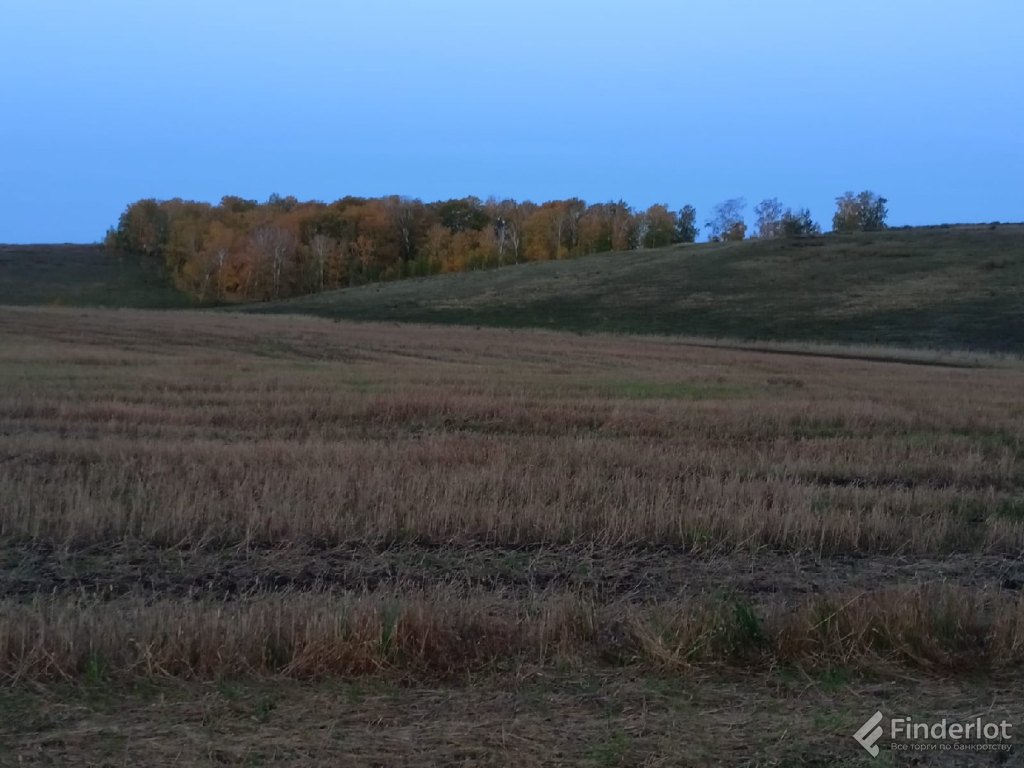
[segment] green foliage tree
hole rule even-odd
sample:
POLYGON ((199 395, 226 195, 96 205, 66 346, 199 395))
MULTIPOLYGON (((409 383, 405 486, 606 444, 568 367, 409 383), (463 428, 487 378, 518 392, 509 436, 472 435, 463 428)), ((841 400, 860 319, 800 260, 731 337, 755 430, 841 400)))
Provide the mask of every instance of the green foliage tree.
POLYGON ((792 237, 803 236, 820 235, 821 231, 820 226, 812 219, 810 211, 806 208, 795 211, 787 209, 783 215, 780 222, 781 234, 792 237))
POLYGON ((234 214, 242 214, 257 208, 260 204, 255 200, 250 200, 235 196, 222 196, 220 203, 220 208, 226 212, 234 214))
POLYGON ((696 209, 691 205, 686 205, 678 212, 675 237, 675 242, 680 243, 694 243, 698 234, 696 209))
POLYGON ((267 199, 266 206, 276 208, 283 212, 287 213, 293 210, 299 205, 299 201, 293 196, 282 196, 276 193, 272 193, 267 199))
POLYGON ((864 231, 879 231, 886 228, 886 221, 888 214, 887 199, 869 192, 862 192, 858 199, 863 213, 862 224, 864 231))
POLYGON ((848 233, 860 231, 877 231, 885 229, 888 213, 887 204, 888 200, 870 191, 865 191, 856 196, 851 192, 847 192, 836 199, 836 211, 833 218, 833 231, 841 233, 848 233))
POLYGON ((441 223, 453 234, 471 230, 482 230, 488 223, 488 216, 482 205, 480 200, 474 197, 469 197, 462 199, 454 199, 436 205, 436 211, 441 223))
POLYGON ((666 205, 656 204, 649 207, 645 213, 645 231, 643 242, 644 248, 654 248, 666 246, 675 241, 677 226, 677 217, 675 213, 669 210, 666 205))

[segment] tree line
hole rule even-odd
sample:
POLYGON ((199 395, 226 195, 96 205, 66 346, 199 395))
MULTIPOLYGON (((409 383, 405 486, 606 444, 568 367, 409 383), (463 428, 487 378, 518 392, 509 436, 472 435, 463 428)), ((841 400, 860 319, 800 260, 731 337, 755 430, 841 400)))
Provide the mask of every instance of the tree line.
MULTIPOLYGON (((677 211, 661 203, 636 211, 623 201, 589 204, 577 198, 539 203, 469 197, 429 203, 398 196, 375 198, 346 197, 329 204, 273 195, 264 203, 227 195, 216 205, 194 201, 144 199, 129 205, 104 241, 109 248, 162 261, 177 287, 202 301, 270 300, 377 281, 587 255, 694 242, 698 236, 697 211, 689 204, 677 211)), ((820 234, 807 209, 789 210, 772 198, 756 206, 756 238, 820 234)), ((838 198, 834 230, 849 231, 884 227, 886 200, 867 192, 838 198)), ((718 205, 705 225, 711 240, 741 240, 747 237, 743 199, 736 198, 718 205)))

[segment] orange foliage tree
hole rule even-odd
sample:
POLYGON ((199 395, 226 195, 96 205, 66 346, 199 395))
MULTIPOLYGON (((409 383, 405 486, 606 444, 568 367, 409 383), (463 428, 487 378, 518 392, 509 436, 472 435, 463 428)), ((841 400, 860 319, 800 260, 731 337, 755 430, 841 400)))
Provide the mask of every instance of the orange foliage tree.
POLYGON ((328 204, 272 195, 265 203, 227 195, 216 205, 186 201, 145 199, 129 205, 107 237, 107 246, 148 258, 161 258, 171 279, 182 290, 206 302, 270 300, 369 282, 535 261, 569 258, 598 252, 657 246, 679 241, 676 215, 661 205, 636 213, 623 201, 589 205, 577 198, 544 202, 467 198, 428 203, 405 197, 364 198, 346 197, 328 204))

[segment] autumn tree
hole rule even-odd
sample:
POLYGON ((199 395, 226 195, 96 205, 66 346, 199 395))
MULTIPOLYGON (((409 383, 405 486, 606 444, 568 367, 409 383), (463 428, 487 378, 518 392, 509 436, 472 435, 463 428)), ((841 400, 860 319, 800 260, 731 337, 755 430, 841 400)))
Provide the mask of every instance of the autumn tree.
POLYGON ((168 271, 186 291, 195 294, 205 293, 205 287, 209 281, 209 268, 202 257, 204 250, 204 240, 207 230, 206 224, 202 219, 189 215, 175 217, 170 223, 168 239, 165 249, 165 264, 168 271))
POLYGON ((578 248, 581 253, 597 253, 612 250, 613 246, 613 204, 595 204, 588 206, 579 222, 578 248))
POLYGON ((446 267, 452 262, 452 241, 453 235, 447 227, 440 223, 434 223, 427 228, 421 248, 421 252, 429 267, 430 271, 445 271, 446 267))
POLYGON ((214 220, 210 224, 204 240, 204 248, 202 256, 203 268, 203 282, 197 296, 202 300, 213 300, 223 298, 227 292, 237 292, 240 282, 232 271, 231 257, 233 252, 237 250, 235 241, 237 236, 234 230, 221 221, 214 220))
POLYGON ((677 230, 677 218, 675 213, 669 210, 668 206, 661 204, 656 204, 649 207, 644 214, 644 227, 643 248, 654 248, 666 246, 674 242, 677 230))
POLYGON ((351 201, 344 207, 342 214, 352 235, 347 245, 351 256, 350 266, 354 271, 351 276, 355 281, 390 279, 400 275, 402 256, 401 236, 388 203, 380 199, 367 199, 360 201, 351 201))
MULTIPOLYGON (((395 196, 380 198, 345 197, 331 203, 307 202, 275 194, 262 203, 236 196, 224 196, 217 205, 180 200, 141 200, 128 206, 106 238, 107 245, 138 255, 161 257, 176 286, 204 301, 264 300, 372 281, 494 266, 511 262, 568 258, 605 251, 660 246, 696 238, 695 211, 689 205, 677 213, 660 204, 636 213, 623 200, 590 205, 578 198, 537 203, 469 197, 425 204, 418 200, 395 196)), ((734 221, 721 232, 728 237, 738 236, 734 221)))
POLYGON ((114 240, 117 246, 125 251, 147 255, 160 252, 165 244, 168 236, 169 222, 166 210, 154 199, 144 199, 128 206, 119 220, 114 240))
POLYGON ((565 223, 562 201, 551 201, 536 207, 526 221, 525 234, 525 258, 529 261, 540 261, 557 259, 565 256, 561 239, 564 231, 565 223))
POLYGON ((167 224, 165 241, 163 248, 165 263, 171 274, 178 274, 202 251, 204 238, 210 222, 211 207, 206 204, 175 199, 164 203, 162 208, 167 224))
POLYGON ((836 199, 836 211, 833 218, 833 228, 835 232, 847 233, 861 231, 877 231, 885 228, 888 214, 887 205, 887 199, 869 191, 863 191, 858 196, 849 191, 836 199))

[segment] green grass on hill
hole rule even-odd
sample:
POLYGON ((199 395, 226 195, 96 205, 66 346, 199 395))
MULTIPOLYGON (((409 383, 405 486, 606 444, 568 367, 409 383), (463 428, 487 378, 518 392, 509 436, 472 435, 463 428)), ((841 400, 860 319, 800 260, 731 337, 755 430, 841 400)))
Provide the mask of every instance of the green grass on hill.
POLYGON ((577 331, 678 334, 758 340, 786 340, 975 349, 1024 353, 1024 225, 919 228, 813 238, 681 246, 655 250, 612 254, 364 286, 279 302, 241 307, 244 311, 311 314, 337 318, 565 329, 577 331))
MULTIPOLYGON (((279 302, 236 307, 242 311, 309 314, 350 319, 552 328, 588 332, 678 334, 750 340, 774 340, 970 349, 1024 353, 1024 225, 903 229, 867 234, 728 244, 705 244, 623 253, 370 285, 279 302)), ((0 245, 0 304, 54 304, 156 308, 194 307, 192 300, 172 287, 156 265, 113 255, 94 245, 0 245)))
POLYGON ((195 306, 191 299, 172 287, 157 264, 146 264, 135 258, 112 255, 97 245, 0 245, 0 304, 31 305, 41 304, 149 308, 172 308, 195 306))

